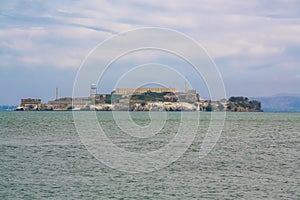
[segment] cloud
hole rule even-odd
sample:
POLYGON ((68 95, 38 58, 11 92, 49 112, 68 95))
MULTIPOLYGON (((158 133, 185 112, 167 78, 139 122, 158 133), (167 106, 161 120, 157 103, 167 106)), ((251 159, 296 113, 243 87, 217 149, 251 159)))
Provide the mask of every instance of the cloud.
MULTIPOLYGON (((157 1, 139 1, 135 0, 127 2, 115 1, 67 1, 50 3, 37 1, 21 1, 4 4, 2 18, 2 28, 0 35, 6 42, 1 44, 1 49, 7 49, 11 53, 22 54, 23 57, 29 57, 23 61, 42 59, 43 55, 37 54, 33 49, 43 49, 45 59, 51 54, 57 52, 58 64, 52 66, 63 67, 58 63, 66 57, 70 59, 83 53, 77 60, 84 57, 91 49, 101 41, 116 33, 144 26, 154 26, 172 28, 192 36, 206 47, 214 58, 222 57, 247 55, 252 56, 271 55, 275 56, 281 53, 288 44, 300 43, 300 26, 298 20, 288 18, 296 15, 299 10, 291 5, 298 5, 297 1, 290 1, 287 5, 286 1, 275 1, 271 4, 267 1, 236 2, 232 0, 222 3, 215 0, 210 1, 204 0, 196 4, 179 1, 167 1, 162 4, 157 1), (282 8, 288 8, 289 13, 282 8)), ((41 62, 32 62, 33 65, 41 65, 41 62)), ((69 65, 64 65, 64 67, 76 67, 69 65)), ((67 62, 72 65, 77 62, 67 62)))
MULTIPOLYGON (((28 1, 22 0, 3 0, 0 6, 0 56, 1 62, 0 69, 49 69, 77 69, 88 54, 97 44, 118 33, 141 27, 160 27, 173 29, 181 32, 193 38, 203 46, 219 67, 229 88, 242 82, 249 83, 251 79, 261 83, 263 80, 272 82, 272 78, 254 74, 260 72, 270 73, 283 81, 282 73, 287 76, 299 74, 299 58, 298 60, 300 41, 300 1, 294 0, 264 0, 242 1, 230 0, 226 1, 212 0, 201 0, 194 2, 167 0, 163 2, 156 0, 147 0, 143 1, 135 0, 126 1, 89 0, 85 1, 63 0, 46 1, 32 0, 28 1), (234 72, 240 74, 240 79, 234 78, 234 72)), ((292 91, 297 89, 293 86, 289 85, 286 79, 278 88, 290 87, 292 91)), ((185 45, 174 42, 173 46, 180 47, 185 45)), ((252 87, 258 88, 259 84, 252 87)))

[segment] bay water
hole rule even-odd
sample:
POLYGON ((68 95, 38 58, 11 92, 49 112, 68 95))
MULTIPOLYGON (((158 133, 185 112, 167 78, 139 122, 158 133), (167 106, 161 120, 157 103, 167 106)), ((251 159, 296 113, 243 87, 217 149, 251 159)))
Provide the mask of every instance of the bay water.
MULTIPOLYGON (((300 199, 300 113, 227 113, 222 133, 214 147, 206 157, 200 159, 199 152, 209 126, 210 113, 200 113, 199 125, 196 136, 186 152, 174 162, 163 168, 147 173, 129 173, 107 166, 88 151, 77 132, 74 122, 72 112, 24 112, 2 111, 0 115, 0 199, 300 199)), ((163 147, 175 137, 181 119, 180 112, 171 112, 167 114, 167 120, 161 132, 149 138, 136 138, 123 133, 117 126, 111 112, 96 112, 97 117, 102 128, 113 143, 127 151, 138 152, 150 152, 163 147)), ((145 112, 130 112, 133 122, 143 127, 150 123, 149 113, 145 112)))

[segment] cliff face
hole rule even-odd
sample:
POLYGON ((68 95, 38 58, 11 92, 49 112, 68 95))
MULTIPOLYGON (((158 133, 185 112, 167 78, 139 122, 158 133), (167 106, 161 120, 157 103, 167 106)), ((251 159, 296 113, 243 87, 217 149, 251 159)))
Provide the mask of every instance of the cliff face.
POLYGON ((198 104, 194 104, 173 102, 143 102, 143 103, 123 104, 124 103, 112 104, 97 105, 81 107, 77 107, 77 110, 86 110, 105 111, 113 111, 111 110, 118 111, 197 111, 198 109, 198 104))
POLYGON ((249 101, 250 100, 246 97, 230 97, 227 103, 227 111, 238 112, 261 112, 263 111, 261 108, 261 104, 259 101, 255 100, 249 101))

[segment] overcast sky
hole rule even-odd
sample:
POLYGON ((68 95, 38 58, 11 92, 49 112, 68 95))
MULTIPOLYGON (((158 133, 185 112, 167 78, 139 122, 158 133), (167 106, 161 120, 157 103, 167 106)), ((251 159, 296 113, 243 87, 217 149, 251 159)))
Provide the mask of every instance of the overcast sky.
MULTIPOLYGON (((216 0, 187 1, 171 0, 162 1, 152 0, 141 1, 137 0, 128 1, 68 0, 39 1, 35 0, 0 0, 0 91, 1 89, 0 104, 19 104, 21 98, 31 97, 35 98, 39 97, 45 102, 55 98, 55 88, 59 86, 60 96, 72 96, 72 90, 77 71, 88 54, 97 44, 118 33, 142 27, 159 27, 173 29, 187 35, 195 40, 204 47, 217 66, 223 78, 227 95, 266 96, 282 93, 300 93, 300 0, 258 0, 244 1, 228 0, 224 1, 216 0)), ((108 88, 100 88, 100 92, 107 92, 108 88)))

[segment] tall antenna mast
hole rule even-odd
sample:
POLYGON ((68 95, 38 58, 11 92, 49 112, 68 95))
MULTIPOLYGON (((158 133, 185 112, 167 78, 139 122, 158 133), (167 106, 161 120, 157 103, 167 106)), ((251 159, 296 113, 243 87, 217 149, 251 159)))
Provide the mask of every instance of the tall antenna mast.
POLYGON ((58 96, 58 87, 56 87, 56 99, 57 101, 59 97, 58 96))

